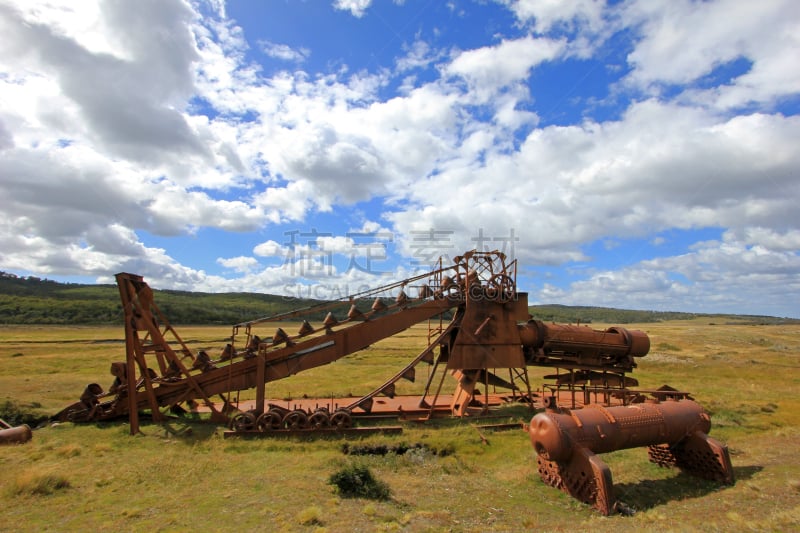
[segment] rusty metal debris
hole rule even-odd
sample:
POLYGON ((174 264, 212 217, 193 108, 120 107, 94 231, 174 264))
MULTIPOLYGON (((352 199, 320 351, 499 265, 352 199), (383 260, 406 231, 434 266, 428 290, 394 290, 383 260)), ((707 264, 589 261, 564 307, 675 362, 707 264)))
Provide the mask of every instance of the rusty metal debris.
POLYGON ((652 461, 729 484, 734 480, 726 447, 707 436, 708 418, 686 393, 667 388, 657 391, 637 391, 638 381, 628 375, 651 347, 646 333, 617 326, 598 331, 585 326, 548 324, 529 316, 527 293, 516 291, 517 263, 500 252, 480 252, 473 250, 432 271, 335 301, 234 325, 229 340, 216 356, 208 348, 195 352, 183 341, 154 301, 153 292, 141 276, 125 273, 116 276, 124 313, 126 360, 111 364, 114 381, 106 392, 96 382, 88 385, 79 400, 52 418, 76 422, 107 420, 127 416, 132 434, 139 432, 139 413, 148 409, 155 421, 162 421, 168 413, 205 410, 213 421, 227 422, 239 434, 278 434, 290 432, 341 432, 355 427, 355 420, 384 415, 425 419, 446 414, 460 417, 485 415, 502 401, 522 402, 532 407, 551 408, 533 419, 530 430, 543 479, 607 514, 615 507, 610 471, 594 454, 635 446, 649 446, 652 461), (428 324, 427 345, 384 383, 361 397, 283 406, 266 400, 266 384, 338 360, 423 322, 428 324), (416 381, 418 365, 427 365, 427 378, 421 395, 411 397, 398 394, 402 381, 416 381), (529 367, 551 368, 542 386, 533 390, 529 367), (255 388, 255 402, 238 402, 238 392, 255 388), (456 380, 451 392, 442 391, 448 375, 456 380), (297 321, 300 327, 293 335, 285 322, 297 321))
POLYGON ((32 439, 32 430, 26 423, 19 426, 12 426, 0 418, 0 445, 7 444, 13 444, 26 443, 32 439))

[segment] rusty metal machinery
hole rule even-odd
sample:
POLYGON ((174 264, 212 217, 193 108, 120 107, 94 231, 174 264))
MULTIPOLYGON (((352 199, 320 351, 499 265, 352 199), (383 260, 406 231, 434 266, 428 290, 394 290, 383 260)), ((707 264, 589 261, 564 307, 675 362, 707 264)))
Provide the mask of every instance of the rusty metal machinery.
POLYGON ((545 481, 609 514, 615 505, 610 471, 595 454, 647 445, 653 462, 726 483, 734 482, 726 447, 707 436, 710 419, 686 393, 667 388, 654 391, 637 391, 638 381, 627 375, 649 351, 651 341, 644 332, 617 327, 597 331, 586 326, 547 324, 529 316, 527 294, 516 290, 516 261, 508 262, 501 252, 479 252, 472 250, 429 272, 338 300, 234 325, 229 340, 216 356, 204 350, 194 351, 184 342, 155 303, 153 292, 141 276, 124 273, 116 275, 124 314, 126 360, 111 364, 114 381, 106 392, 97 382, 88 385, 78 400, 52 418, 76 422, 107 420, 127 416, 132 434, 139 431, 139 413, 148 410, 155 421, 163 420, 168 413, 204 408, 214 420, 227 422, 237 432, 349 431, 356 417, 386 413, 423 419, 444 415, 469 416, 486 414, 503 400, 521 401, 533 407, 550 407, 532 419, 529 434, 538 455, 539 471, 545 481), (292 405, 279 405, 266 399, 266 384, 340 359, 421 323, 428 323, 428 344, 385 382, 363 396, 322 404, 301 400, 292 405), (423 394, 412 397, 396 394, 400 382, 416 380, 418 364, 429 365, 423 394), (528 371, 531 366, 551 369, 540 389, 532 387, 528 371), (241 405, 231 394, 254 388, 256 401, 241 405), (442 393, 446 377, 455 378, 455 387, 450 394, 442 393), (295 335, 285 330, 289 319, 300 325, 295 335))
POLYGON ((566 410, 551 408, 534 416, 529 425, 530 440, 537 454, 538 471, 545 483, 562 490, 580 501, 592 505, 606 516, 617 509, 610 469, 596 454, 637 447, 648 446, 650 461, 662 466, 675 466, 689 474, 727 484, 735 482, 727 446, 708 436, 711 425, 709 417, 700 405, 689 399, 654 400, 615 407, 605 407, 593 404, 577 410, 566 410))
POLYGON ((153 292, 140 276, 124 273, 116 275, 124 312, 126 361, 112 364, 111 371, 115 381, 107 392, 99 384, 89 384, 79 401, 56 414, 56 420, 93 421, 129 416, 132 434, 138 431, 138 411, 149 409, 155 420, 163 419, 162 409, 182 409, 181 404, 204 403, 217 420, 227 419, 231 408, 221 394, 256 388, 256 406, 247 413, 239 413, 239 421, 246 426, 269 427, 276 424, 258 424, 259 417, 268 415, 263 384, 335 361, 422 322, 429 322, 428 346, 398 373, 374 391, 343 406, 343 413, 369 412, 377 395, 394 396, 398 380, 415 380, 415 366, 423 362, 434 366, 419 405, 432 415, 441 393, 444 376, 451 374, 459 380, 449 408, 457 416, 486 411, 490 384, 506 385, 514 394, 531 394, 517 322, 528 319, 526 294, 516 292, 516 261, 506 265, 505 256, 498 252, 472 252, 459 256, 452 265, 334 302, 234 325, 230 341, 215 360, 204 351, 194 353, 179 336, 154 301, 153 292), (304 319, 297 334, 291 335, 275 322, 304 319), (309 317, 328 311, 321 325, 313 326, 309 317), (509 381, 494 374, 499 368, 510 371, 509 381), (476 397, 481 382, 485 393, 483 399, 476 397), (368 311, 363 308, 363 301, 373 301, 368 311), (220 410, 214 401, 218 397, 224 401, 220 410), (387 302, 386 294, 396 295, 387 302), (264 332, 256 328, 275 328, 264 332))
MULTIPOLYGON (((338 419, 372 411, 376 396, 394 397, 400 380, 415 381, 417 366, 424 362, 432 367, 417 407, 430 417, 437 413, 443 398, 448 400, 450 414, 461 416, 485 413, 493 401, 489 389, 506 389, 511 397, 533 403, 534 395, 528 373, 529 366, 553 367, 557 372, 544 386, 574 407, 596 401, 626 403, 634 397, 629 388, 637 383, 625 374, 636 366, 635 358, 646 355, 650 343, 646 334, 617 327, 601 331, 579 326, 547 324, 529 318, 527 294, 516 290, 516 261, 507 262, 503 253, 471 251, 432 271, 339 300, 234 325, 230 340, 215 359, 202 349, 196 353, 187 346, 154 301, 153 292, 141 276, 123 273, 116 276, 124 313, 126 360, 110 365, 114 381, 107 392, 97 383, 89 384, 78 401, 54 416, 57 420, 94 421, 128 416, 133 434, 138 430, 138 412, 148 409, 156 421, 163 419, 165 409, 184 410, 203 403, 216 421, 228 420, 234 412, 236 427, 253 428, 297 425, 297 415, 278 424, 266 405, 265 384, 313 368, 330 363, 422 322, 429 322, 428 346, 377 389, 344 405, 328 405, 329 419, 339 407, 338 419), (232 392, 256 388, 255 406, 238 413, 229 400, 232 392), (295 335, 286 332, 280 325, 287 320, 298 320, 301 326, 295 335), (451 395, 441 393, 447 375, 457 380, 451 395), (313 326, 314 319, 327 313, 321 324, 313 326), (271 418, 269 423, 258 423, 261 417, 271 418)), ((315 417, 317 427, 327 426, 319 423, 322 412, 315 417)), ((306 419, 315 413, 306 407, 306 419)))

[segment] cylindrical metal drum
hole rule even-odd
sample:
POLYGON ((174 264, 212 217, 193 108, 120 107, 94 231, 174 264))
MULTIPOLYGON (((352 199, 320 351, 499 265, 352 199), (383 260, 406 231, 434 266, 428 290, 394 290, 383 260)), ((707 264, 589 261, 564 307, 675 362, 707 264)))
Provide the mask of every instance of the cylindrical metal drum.
POLYGON ((589 328, 585 326, 549 324, 536 320, 530 320, 526 324, 518 326, 521 342, 526 348, 541 349, 547 353, 551 352, 568 353, 580 353, 588 355, 604 355, 641 357, 646 355, 650 348, 650 342, 647 334, 638 330, 629 330, 619 327, 612 327, 602 331, 589 328))
POLYGON ((32 438, 32 429, 26 424, 19 426, 0 430, 0 444, 24 443, 30 441, 32 438))
POLYGON ((639 403, 626 406, 607 407, 592 405, 576 410, 559 412, 549 410, 535 415, 530 422, 529 431, 532 444, 539 455, 546 459, 554 461, 565 461, 571 457, 575 444, 584 447, 595 453, 603 453, 635 447, 676 443, 697 431, 708 434, 710 427, 710 419, 701 406, 693 401, 684 399, 677 401, 671 400, 658 403, 639 403))

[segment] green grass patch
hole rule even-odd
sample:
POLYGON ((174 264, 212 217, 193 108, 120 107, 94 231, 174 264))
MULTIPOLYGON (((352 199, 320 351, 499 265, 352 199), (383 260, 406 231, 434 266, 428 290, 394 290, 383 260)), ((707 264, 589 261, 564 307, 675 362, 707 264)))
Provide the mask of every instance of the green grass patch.
POLYGON ((26 424, 33 428, 47 421, 48 415, 38 414, 34 412, 37 409, 41 408, 41 404, 35 401, 25 405, 22 405, 12 400, 0 401, 0 418, 13 426, 17 426, 26 424))
POLYGON ((683 350, 680 347, 670 343, 666 342, 659 342, 655 347, 655 351, 661 351, 678 352, 683 350))

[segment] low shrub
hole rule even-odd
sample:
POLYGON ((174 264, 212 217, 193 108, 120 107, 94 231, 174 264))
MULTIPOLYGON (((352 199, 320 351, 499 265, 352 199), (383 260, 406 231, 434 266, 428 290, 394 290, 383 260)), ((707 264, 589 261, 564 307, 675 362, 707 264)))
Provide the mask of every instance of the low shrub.
POLYGON ((308 526, 317 525, 322 525, 323 523, 322 519, 323 513, 322 509, 317 506, 311 506, 305 508, 298 513, 296 518, 299 524, 308 526))
POLYGON ((63 476, 51 472, 27 471, 18 475, 10 488, 12 495, 19 495, 27 494, 34 495, 49 495, 54 493, 59 490, 70 488, 70 482, 63 476))
POLYGON ((387 484, 375 478, 369 468, 363 465, 354 464, 350 464, 331 475, 329 479, 329 483, 335 486, 339 494, 344 497, 363 498, 378 500, 386 500, 390 498, 390 490, 387 484))

